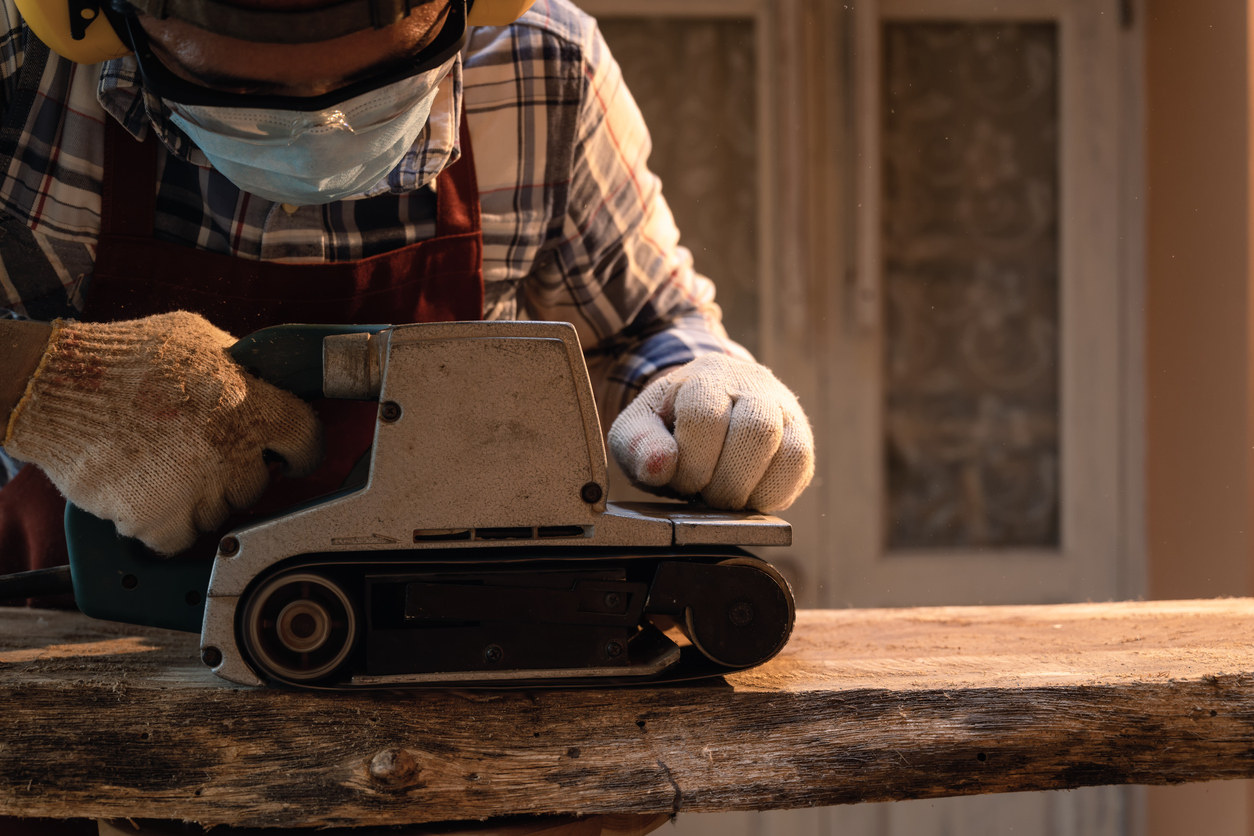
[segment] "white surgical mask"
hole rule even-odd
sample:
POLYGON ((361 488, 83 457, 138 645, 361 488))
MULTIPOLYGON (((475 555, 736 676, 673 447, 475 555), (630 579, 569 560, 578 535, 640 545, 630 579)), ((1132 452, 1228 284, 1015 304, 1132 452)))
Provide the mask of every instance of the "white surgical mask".
POLYGON ((204 153, 212 165, 239 188, 272 201, 300 205, 326 204, 366 190, 388 174, 411 147, 427 121, 439 86, 453 63, 452 59, 440 68, 405 79, 348 100, 329 110, 311 113, 287 110, 198 106, 167 102, 173 120, 204 153))

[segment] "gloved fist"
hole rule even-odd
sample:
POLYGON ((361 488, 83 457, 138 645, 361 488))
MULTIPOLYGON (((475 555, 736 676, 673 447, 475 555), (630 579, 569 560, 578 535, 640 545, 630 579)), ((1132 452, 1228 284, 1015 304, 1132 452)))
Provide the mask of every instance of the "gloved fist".
POLYGON ((749 507, 766 513, 787 508, 809 483, 814 473, 813 437, 808 421, 795 396, 763 365, 723 355, 708 355, 699 358, 650 383, 616 419, 608 436, 610 450, 625 473, 636 482, 648 487, 667 487, 682 496, 701 496, 712 508, 740 510, 749 507))
POLYGON ((322 454, 321 427, 311 408, 297 397, 249 375, 225 353, 235 339, 196 314, 178 312, 102 325, 57 320, 41 363, 11 417, 3 446, 13 457, 39 465, 68 499, 94 515, 115 521, 120 534, 140 539, 159 553, 174 554, 190 546, 199 534, 219 527, 232 511, 256 502, 268 485, 269 471, 262 452, 268 448, 283 457, 292 476, 306 475, 316 467, 322 454))

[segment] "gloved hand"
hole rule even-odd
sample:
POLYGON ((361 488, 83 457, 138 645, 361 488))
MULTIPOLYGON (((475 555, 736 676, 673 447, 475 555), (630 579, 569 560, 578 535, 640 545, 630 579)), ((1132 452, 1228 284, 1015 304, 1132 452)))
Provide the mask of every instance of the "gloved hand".
POLYGON ((708 355, 699 358, 650 383, 613 423, 608 438, 610 449, 623 471, 634 481, 648 487, 667 486, 680 496, 700 496, 713 508, 737 510, 747 508, 768 512, 787 508, 809 483, 814 473, 813 437, 808 421, 795 396, 765 366, 725 355, 708 355))
POLYGON ((199 534, 221 526, 231 511, 254 503, 268 486, 269 472, 262 450, 269 449, 283 457, 292 476, 306 475, 316 467, 322 455, 321 427, 311 408, 295 396, 248 375, 224 350, 236 340, 197 314, 177 312, 105 325, 56 320, 44 357, 11 415, 3 445, 11 456, 39 465, 68 499, 94 515, 115 521, 120 534, 138 538, 159 553, 174 554, 190 546, 199 534))

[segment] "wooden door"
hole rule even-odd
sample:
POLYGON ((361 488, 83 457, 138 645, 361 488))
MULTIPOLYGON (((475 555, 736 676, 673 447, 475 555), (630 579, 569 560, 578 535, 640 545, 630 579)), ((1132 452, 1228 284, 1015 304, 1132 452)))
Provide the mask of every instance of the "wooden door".
MULTIPOLYGON (((838 607, 1061 602, 1137 597, 1145 587, 1141 405, 1140 38, 1134 2, 1075 0, 582 0, 579 5, 596 15, 657 140, 652 158, 697 269, 716 280, 730 331, 798 393, 817 431, 818 471, 812 487, 785 515, 796 527, 793 548, 764 553, 790 577, 802 607, 838 607), (1025 89, 1035 91, 1031 113, 1022 113, 1025 89), (974 105, 963 98, 974 84, 984 99, 974 105)), ((1142 794, 1128 787, 753 814, 679 816, 676 826, 683 836, 773 834, 1132 834, 1141 832, 1142 794)))

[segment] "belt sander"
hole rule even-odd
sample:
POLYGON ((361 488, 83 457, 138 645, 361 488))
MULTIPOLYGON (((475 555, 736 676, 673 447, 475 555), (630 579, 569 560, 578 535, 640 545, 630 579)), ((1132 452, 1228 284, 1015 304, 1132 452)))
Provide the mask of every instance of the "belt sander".
POLYGON ((373 448, 339 491, 228 532, 212 562, 156 558, 136 541, 119 538, 112 525, 70 505, 65 516, 74 594, 81 611, 92 617, 201 633, 201 658, 216 674, 234 683, 332 689, 608 685, 681 680, 716 675, 761 664, 780 651, 794 626, 794 598, 779 571, 743 548, 790 545, 792 528, 780 518, 753 513, 716 512, 680 503, 607 503, 607 459, 591 384, 575 329, 566 323, 486 322, 357 327, 281 325, 246 337, 230 350, 235 358, 263 378, 305 396, 378 401, 373 448))

